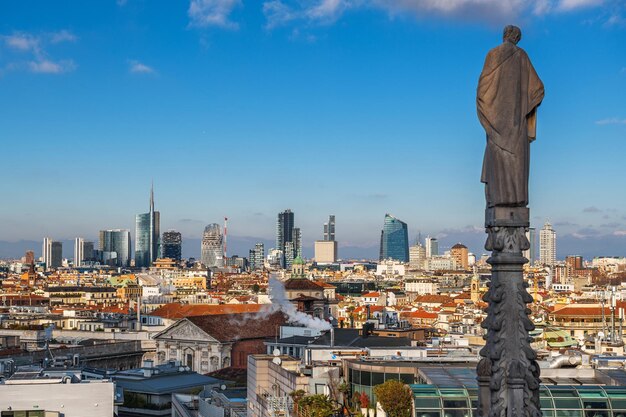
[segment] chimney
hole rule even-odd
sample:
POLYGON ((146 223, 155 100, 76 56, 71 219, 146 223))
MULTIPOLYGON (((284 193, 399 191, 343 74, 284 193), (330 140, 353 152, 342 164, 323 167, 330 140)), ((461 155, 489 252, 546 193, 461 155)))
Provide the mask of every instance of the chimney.
POLYGON ((331 327, 330 332, 330 346, 333 347, 335 346, 335 338, 334 327, 331 327))

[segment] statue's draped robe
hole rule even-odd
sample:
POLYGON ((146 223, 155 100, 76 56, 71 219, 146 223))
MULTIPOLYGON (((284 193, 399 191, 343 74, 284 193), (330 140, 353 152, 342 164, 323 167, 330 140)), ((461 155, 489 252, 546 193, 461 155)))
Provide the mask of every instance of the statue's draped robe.
POLYGON ((481 181, 486 184, 486 197, 488 207, 499 206, 526 206, 528 202, 528 187, 530 142, 535 139, 536 111, 544 96, 544 87, 524 50, 509 42, 505 42, 488 53, 479 82, 477 94, 477 108, 479 119, 487 134, 487 144, 483 164, 481 181))

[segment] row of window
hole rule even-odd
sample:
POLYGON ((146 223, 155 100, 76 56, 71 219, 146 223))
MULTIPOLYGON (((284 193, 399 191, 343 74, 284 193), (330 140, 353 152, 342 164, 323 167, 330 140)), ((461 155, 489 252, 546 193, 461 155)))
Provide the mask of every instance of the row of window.
POLYGON ((354 369, 350 369, 350 382, 354 384, 370 386, 378 385, 383 383, 387 380, 399 380, 407 384, 411 384, 415 383, 415 378, 413 372, 414 368, 410 368, 411 373, 385 372, 386 373, 363 371, 354 369))

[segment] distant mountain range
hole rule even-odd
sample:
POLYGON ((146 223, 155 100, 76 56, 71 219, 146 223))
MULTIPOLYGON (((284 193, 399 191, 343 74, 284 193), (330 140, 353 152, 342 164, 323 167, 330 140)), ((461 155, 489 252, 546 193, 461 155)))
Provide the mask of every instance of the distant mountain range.
MULTIPOLYGON (((582 237, 572 234, 558 235, 557 246, 557 258, 562 259, 568 255, 581 255, 586 259, 590 259, 596 256, 626 256, 626 234, 613 233, 609 234, 593 235, 582 237)), ((469 250, 479 256, 486 252, 483 247, 486 236, 482 230, 477 228, 469 228, 460 230, 447 230, 438 235, 440 252, 444 252, 457 242, 461 242, 467 246, 469 250)), ((13 241, 0 241, 0 259, 13 259, 22 257, 27 250, 34 250, 36 257, 41 257, 42 241, 27 240, 13 241)), ((258 242, 264 242, 266 253, 275 245, 274 240, 254 237, 236 236, 229 236, 227 245, 228 255, 248 256, 248 252, 258 242)), ((361 246, 343 245, 339 240, 339 256, 343 259, 364 259, 377 260, 379 252, 378 243, 361 246)), ((201 238, 183 238, 183 258, 200 257, 201 238)), ((73 240, 61 240, 63 244, 63 257, 72 259, 74 244, 73 240)), ((303 254, 306 259, 314 257, 313 246, 304 244, 303 254)), ((98 239, 92 239, 95 243, 98 239)), ((537 247, 537 257, 539 252, 537 247)))

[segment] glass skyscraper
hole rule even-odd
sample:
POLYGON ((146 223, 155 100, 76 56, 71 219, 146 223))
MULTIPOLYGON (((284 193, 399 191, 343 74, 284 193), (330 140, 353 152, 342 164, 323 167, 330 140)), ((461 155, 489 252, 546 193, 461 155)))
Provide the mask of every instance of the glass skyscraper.
POLYGON ((150 267, 157 258, 159 253, 160 229, 160 213, 154 210, 154 197, 153 188, 151 188, 150 199, 150 208, 149 212, 136 215, 136 229, 135 252, 135 267, 150 267))
POLYGON ((127 229, 113 229, 111 230, 102 230, 99 234, 99 244, 103 263, 110 265, 125 267, 130 265, 131 253, 131 246, 130 231, 127 229))
POLYGON ((286 260, 295 258, 294 250, 298 249, 292 245, 286 246, 287 242, 293 242, 294 234, 294 213, 289 209, 288 209, 278 214, 276 232, 276 249, 282 251, 283 255, 281 262, 282 267, 286 267, 286 260), (292 253, 288 254, 286 250, 290 250, 292 253))
POLYGON ((215 267, 224 267, 224 259, 223 236, 219 225, 214 223, 207 226, 204 231, 201 246, 201 263, 208 268, 215 267))
POLYGON ((180 261, 182 257, 182 237, 181 233, 173 230, 168 231, 164 232, 161 243, 161 258, 169 258, 178 261, 180 261))
POLYGON ((380 260, 391 259, 403 262, 409 262, 409 256, 408 228, 406 223, 386 213, 381 237, 380 260))
POLYGON ((327 223, 324 223, 324 241, 335 241, 335 215, 330 215, 327 223))

